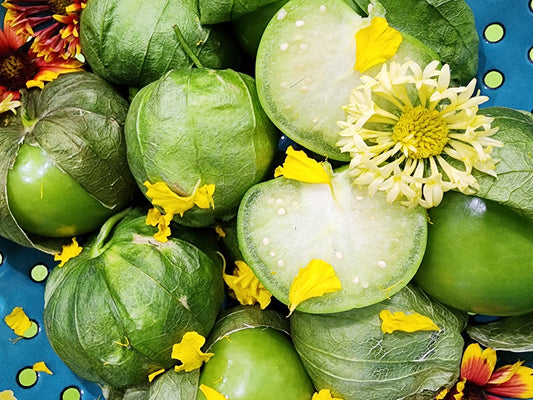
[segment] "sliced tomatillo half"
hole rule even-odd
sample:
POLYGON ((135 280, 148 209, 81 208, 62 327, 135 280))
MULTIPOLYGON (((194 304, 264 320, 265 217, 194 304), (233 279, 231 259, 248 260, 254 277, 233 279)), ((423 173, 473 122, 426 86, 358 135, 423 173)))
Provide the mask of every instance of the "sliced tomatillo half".
POLYGON ((240 206, 237 221, 237 231, 240 248, 244 258, 262 284, 280 301, 289 305, 289 291, 300 269, 305 267, 313 260, 321 260, 331 265, 341 283, 342 289, 304 300, 297 306, 297 310, 313 313, 324 313, 339 312, 380 302, 397 292, 409 282, 419 267, 426 247, 427 229, 426 211, 420 207, 410 209, 398 204, 388 204, 383 193, 379 192, 372 196, 352 185, 347 169, 343 167, 335 172, 331 179, 331 188, 328 184, 306 183, 281 177, 255 185, 247 192, 240 206))
POLYGON ((373 18, 381 18, 386 21, 377 7, 369 17, 363 18, 342 0, 291 0, 278 10, 265 29, 258 47, 256 62, 256 79, 259 98, 266 113, 282 132, 296 142, 314 152, 335 160, 348 161, 350 155, 341 153, 335 142, 339 140, 337 121, 345 119, 345 111, 341 108, 349 103, 351 91, 361 83, 361 73, 376 74, 384 63, 382 56, 388 62, 393 60, 402 61, 409 58, 423 66, 432 60, 439 59, 438 55, 416 39, 386 25, 387 29, 382 26, 372 27, 368 33, 355 37, 359 31, 370 26, 373 18), (360 53, 363 59, 372 58, 380 61, 368 69, 357 70, 361 64, 361 60, 355 65, 360 53))

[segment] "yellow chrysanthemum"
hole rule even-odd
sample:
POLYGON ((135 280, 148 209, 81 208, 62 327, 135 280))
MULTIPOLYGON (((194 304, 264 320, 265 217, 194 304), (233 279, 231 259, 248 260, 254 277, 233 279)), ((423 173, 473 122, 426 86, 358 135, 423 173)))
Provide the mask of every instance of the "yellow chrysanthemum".
POLYGON ((479 187, 472 173, 473 168, 495 177, 495 161, 491 156, 492 148, 503 144, 490 137, 498 130, 491 127, 492 118, 477 114, 479 105, 487 100, 486 96, 474 95, 476 83, 475 78, 465 87, 450 87, 450 68, 445 64, 440 70, 438 61, 432 62, 423 69, 412 60, 401 64, 394 62, 384 65, 375 77, 362 75, 362 84, 352 91, 349 104, 344 107, 348 120, 339 122, 341 140, 336 143, 343 151, 351 154, 350 172, 355 184, 367 186, 370 196, 379 191, 386 192, 389 204, 396 201, 411 207, 418 205, 428 208, 438 205, 446 191, 453 189, 466 194, 474 194, 479 187))

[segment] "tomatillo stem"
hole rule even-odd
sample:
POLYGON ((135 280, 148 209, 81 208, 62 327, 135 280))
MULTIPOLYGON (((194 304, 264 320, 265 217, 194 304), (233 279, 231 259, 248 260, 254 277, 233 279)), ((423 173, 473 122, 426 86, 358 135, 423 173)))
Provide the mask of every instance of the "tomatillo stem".
POLYGON ((181 31, 177 25, 173 25, 173 28, 176 35, 180 44, 185 52, 188 56, 198 68, 203 68, 203 65, 202 65, 200 60, 187 43, 181 31))
POLYGON ((114 226, 131 210, 131 206, 121 211, 107 219, 100 229, 100 230, 93 246, 90 252, 90 258, 96 257, 103 253, 104 247, 104 243, 106 239, 109 235, 114 226))

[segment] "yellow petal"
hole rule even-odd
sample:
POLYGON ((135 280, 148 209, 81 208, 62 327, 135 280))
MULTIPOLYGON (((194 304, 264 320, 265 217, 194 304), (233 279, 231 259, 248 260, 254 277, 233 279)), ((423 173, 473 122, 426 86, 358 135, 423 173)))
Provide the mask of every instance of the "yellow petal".
POLYGON ((215 225, 215 232, 219 238, 224 238, 226 237, 226 233, 224 229, 221 227, 217 225, 216 227, 215 225))
POLYGON ((5 317, 4 319, 7 325, 13 330, 16 335, 21 336, 30 328, 32 324, 30 320, 24 312, 22 307, 15 307, 10 314, 5 317))
POLYGON ((478 386, 485 386, 493 373, 497 360, 496 350, 489 348, 482 350, 478 343, 472 343, 464 350, 461 366, 461 378, 464 378, 478 386))
POLYGON ((58 267, 63 267, 67 261, 76 256, 80 254, 83 248, 80 246, 78 244, 75 237, 72 238, 72 243, 68 245, 63 245, 62 252, 54 255, 54 261, 61 261, 58 267))
POLYGON ((325 167, 320 163, 313 159, 308 157, 304 151, 300 150, 294 150, 292 146, 289 146, 286 151, 287 156, 282 166, 278 166, 275 170, 274 177, 283 176, 289 179, 295 180, 308 183, 323 183, 331 185, 331 179, 325 167))
POLYGON ((393 313, 385 309, 380 312, 380 317, 382 321, 381 328, 384 333, 391 333, 398 330, 408 332, 441 330, 430 318, 417 313, 406 314, 400 311, 393 313))
POLYGON ((250 267, 243 261, 238 260, 235 263, 237 268, 233 271, 233 275, 223 274, 224 280, 235 296, 236 299, 243 305, 252 305, 258 303, 260 304, 261 309, 265 309, 270 303, 271 299, 271 294, 261 283, 254 274, 250 267))
POLYGON ((154 206, 159 206, 164 210, 164 214, 154 207, 147 212, 146 224, 158 227, 158 231, 153 237, 160 242, 166 242, 171 233, 169 226, 170 222, 176 214, 183 216, 184 212, 196 206, 205 209, 210 207, 214 207, 213 195, 215 190, 215 185, 205 185, 201 187, 195 187, 192 196, 180 196, 170 189, 166 183, 162 182, 151 183, 147 181, 143 183, 147 189, 146 196, 152 199, 151 201, 154 206))
POLYGON ((333 398, 329 389, 323 389, 316 393, 314 394, 312 398, 312 400, 342 400, 344 399, 337 398, 333 398))
POLYGON ((199 388, 206 398, 208 400, 228 400, 226 397, 214 389, 204 384, 200 384, 199 388))
POLYGON ((333 267, 325 261, 318 259, 314 259, 305 267, 300 269, 298 274, 292 283, 289 292, 290 315, 299 304, 305 300, 310 298, 322 296, 324 294, 334 292, 342 289, 341 283, 336 275, 333 267))
POLYGON ((203 363, 208 361, 214 354, 212 353, 202 353, 201 348, 205 342, 205 338, 201 335, 194 331, 192 332, 187 332, 183 337, 181 343, 173 345, 172 354, 172 358, 179 360, 182 364, 175 367, 176 372, 183 370, 186 372, 192 371, 201 367, 203 363))
POLYGON ((35 372, 44 372, 50 375, 53 375, 53 373, 47 366, 44 361, 40 361, 40 362, 35 363, 32 368, 35 372))
POLYGON ((361 29, 355 34, 356 46, 356 58, 355 69, 361 73, 374 66, 384 62, 395 55, 403 39, 401 34, 395 29, 390 27, 386 19, 382 17, 376 17, 371 20, 370 25, 361 29))
POLYGON ((156 226, 158 225, 160 221, 160 217, 162 216, 161 212, 156 208, 155 207, 150 209, 149 208, 145 222, 148 225, 152 226, 156 226))
POLYGON ((155 378, 157 376, 165 372, 165 369, 160 369, 153 372, 154 373, 149 374, 148 378, 149 382, 152 382, 155 378))
POLYGON ((15 396, 14 397, 14 392, 10 390, 5 390, 0 392, 0 400, 17 400, 15 396))

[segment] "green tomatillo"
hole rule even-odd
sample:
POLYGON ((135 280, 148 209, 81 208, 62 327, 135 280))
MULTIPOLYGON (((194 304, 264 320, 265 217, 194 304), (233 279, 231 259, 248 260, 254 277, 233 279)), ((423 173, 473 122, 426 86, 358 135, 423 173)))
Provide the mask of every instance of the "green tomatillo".
POLYGON ((98 229, 107 218, 130 204, 138 192, 127 165, 123 126, 128 108, 128 103, 113 87, 96 75, 89 72, 77 72, 60 76, 41 90, 31 90, 23 92, 21 109, 0 131, 0 188, 0 235, 28 247, 34 247, 49 253, 56 253, 68 237, 85 234, 98 229))

